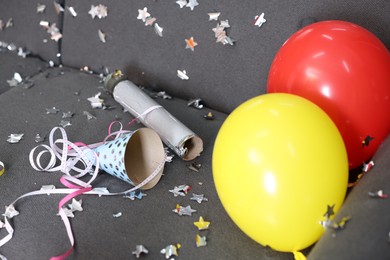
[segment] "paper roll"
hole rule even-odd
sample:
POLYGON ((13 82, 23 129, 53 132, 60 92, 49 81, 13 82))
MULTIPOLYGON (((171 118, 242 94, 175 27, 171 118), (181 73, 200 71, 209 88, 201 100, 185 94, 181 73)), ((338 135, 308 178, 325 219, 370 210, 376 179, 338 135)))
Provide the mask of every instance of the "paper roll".
POLYGON ((165 144, 175 152, 180 157, 184 160, 192 160, 198 156, 203 150, 203 140, 183 124, 133 83, 125 78, 121 71, 117 70, 116 72, 111 74, 106 77, 104 82, 105 86, 113 96, 115 100, 134 116, 138 118, 144 125, 153 129, 157 132, 165 144))

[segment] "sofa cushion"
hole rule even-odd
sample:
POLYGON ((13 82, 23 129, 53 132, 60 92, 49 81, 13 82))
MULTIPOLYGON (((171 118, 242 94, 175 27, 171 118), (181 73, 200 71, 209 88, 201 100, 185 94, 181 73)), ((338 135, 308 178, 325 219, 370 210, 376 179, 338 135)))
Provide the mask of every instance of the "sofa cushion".
POLYGON ((52 61, 58 64, 59 42, 51 40, 51 36, 44 27, 40 25, 40 21, 46 21, 50 23, 50 25, 56 24, 57 28, 61 28, 62 14, 57 15, 52 1, 47 0, 31 1, 16 0, 12 1, 3 2, 0 11, 0 20, 2 20, 4 27, 0 32, 0 41, 14 44, 18 47, 23 47, 46 61, 52 61), (43 12, 37 12, 38 4, 47 6, 46 7, 43 12), (7 28, 5 26, 10 19, 12 19, 12 26, 7 28))
MULTIPOLYGON (((197 173, 187 167, 193 162, 186 162, 175 156, 172 163, 166 163, 163 177, 155 187, 143 192, 148 195, 140 200, 132 201, 121 196, 103 197, 83 195, 76 199, 82 199, 84 211, 75 213, 75 217, 71 219, 76 242, 76 247, 72 255, 74 259, 130 259, 137 244, 143 244, 149 251, 148 259, 160 259, 164 257, 159 251, 170 244, 180 243, 179 259, 265 259, 270 255, 278 259, 292 259, 292 254, 275 252, 261 246, 242 233, 228 217, 219 200, 214 187, 211 168, 211 158, 215 136, 227 115, 214 110, 199 110, 188 106, 186 101, 175 98, 171 100, 156 99, 159 103, 204 140, 204 152, 194 161, 203 165, 197 173), (191 216, 180 216, 172 212, 176 205, 190 206, 198 211, 191 216), (168 191, 182 184, 190 185, 193 189, 184 197, 176 197, 168 191), (199 232, 192 222, 198 221, 200 216, 211 223, 209 230, 199 232), (208 245, 198 249, 195 244, 196 233, 207 237, 208 245), (190 199, 193 193, 202 194, 209 200, 200 204, 190 199), (203 116, 210 111, 216 116, 214 120, 205 120, 203 116), (114 219, 113 214, 122 212, 122 217, 114 219)), ((0 149, 0 159, 5 163, 6 171, 0 178, 0 205, 3 209, 18 197, 28 192, 39 189, 44 185, 54 185, 58 188, 63 187, 59 182, 60 172, 47 173, 34 171, 29 162, 29 151, 40 143, 35 142, 36 133, 46 137, 43 143, 48 144, 48 132, 62 121, 62 112, 72 111, 74 117, 65 119, 71 121, 71 125, 65 128, 69 141, 80 141, 91 144, 101 141, 107 134, 107 127, 114 120, 119 120, 125 125, 132 119, 102 88, 99 77, 67 68, 60 69, 56 68, 48 70, 33 77, 34 85, 31 89, 14 88, 0 95, 1 108, 0 115, 3 123, 0 132, 3 149, 0 149), (110 110, 92 109, 88 98, 96 95, 99 91, 106 104, 115 108, 110 110), (23 139, 18 143, 9 144, 6 140, 11 133, 17 134, 24 133, 23 139), (55 107, 60 110, 57 114, 47 114, 46 109, 55 107), (88 120, 83 111, 89 112, 97 118, 88 120)), ((70 247, 63 224, 57 213, 58 202, 63 196, 53 194, 28 197, 21 200, 14 206, 21 213, 10 221, 15 229, 14 238, 0 249, 0 253, 11 259, 45 259, 64 252, 70 247)), ((107 174, 101 174, 95 182, 94 187, 107 187, 111 192, 127 190, 132 186, 107 174)), ((142 126, 135 123, 128 128, 135 129, 142 126)), ((0 237, 6 236, 6 232, 3 228, 0 232, 0 237)))
POLYGON ((96 71, 101 71, 101 67, 107 67, 112 71, 117 68, 123 69, 134 83, 162 90, 166 90, 177 96, 185 99, 194 98, 202 98, 208 106, 228 113, 244 101, 258 94, 265 93, 269 68, 276 53, 285 40, 301 27, 309 22, 334 19, 346 20, 362 26, 376 34, 386 45, 390 47, 390 37, 388 31, 390 20, 388 15, 389 7, 387 1, 379 1, 374 4, 370 1, 313 1, 309 4, 305 1, 239 1, 202 1, 192 10, 187 7, 180 8, 175 2, 157 1, 102 1, 98 3, 107 6, 108 14, 105 18, 94 18, 88 13, 92 5, 99 5, 93 1, 67 0, 66 5, 73 6, 78 13, 76 18, 65 12, 64 23, 65 35, 62 42, 63 64, 77 68, 88 66, 96 71), (234 46, 218 44, 213 31, 218 22, 228 20, 230 27, 226 29, 227 35, 235 40, 234 46), (151 26, 146 26, 138 17, 138 10, 145 8, 163 29, 161 38, 156 34, 151 26), (255 16, 264 12, 266 21, 260 28, 254 25, 255 16), (191 37, 199 44, 192 50, 186 47, 185 40, 191 37), (178 78, 176 70, 186 70, 189 80, 185 81, 178 78), (209 21, 208 13, 220 12, 219 21, 209 21), (105 34, 105 43, 99 40, 99 29, 105 34))
POLYGON ((347 198, 343 206, 335 217, 335 221, 339 222, 345 217, 351 217, 343 230, 336 231, 332 229, 327 230, 313 249, 309 255, 309 259, 317 260, 328 259, 390 259, 390 253, 389 243, 390 237, 390 224, 388 220, 388 198, 376 198, 369 195, 370 193, 375 195, 378 191, 382 190, 385 195, 389 194, 390 180, 388 174, 390 166, 390 135, 382 144, 373 158, 374 166, 371 171, 364 175, 357 185, 351 192, 347 198))
POLYGON ((8 82, 14 78, 14 74, 18 72, 22 79, 21 85, 23 82, 27 83, 23 87, 31 87, 32 82, 29 82, 29 78, 42 71, 47 68, 47 64, 39 59, 33 57, 23 58, 19 56, 14 52, 11 52, 7 50, 0 50, 0 64, 2 64, 2 67, 0 71, 0 94, 12 88, 12 83, 8 82))

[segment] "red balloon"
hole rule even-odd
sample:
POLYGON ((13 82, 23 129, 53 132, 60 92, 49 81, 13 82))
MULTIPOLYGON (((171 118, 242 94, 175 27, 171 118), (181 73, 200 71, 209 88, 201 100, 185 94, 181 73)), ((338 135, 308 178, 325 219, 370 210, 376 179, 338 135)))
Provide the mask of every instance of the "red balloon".
POLYGON ((347 150, 350 169, 355 168, 371 158, 381 143, 390 132, 390 53, 383 43, 371 33, 365 29, 353 23, 342 21, 323 21, 306 26, 291 36, 282 46, 274 59, 270 69, 268 80, 268 92, 284 92, 298 95, 312 101, 324 110, 332 119, 337 126, 343 138, 347 150))

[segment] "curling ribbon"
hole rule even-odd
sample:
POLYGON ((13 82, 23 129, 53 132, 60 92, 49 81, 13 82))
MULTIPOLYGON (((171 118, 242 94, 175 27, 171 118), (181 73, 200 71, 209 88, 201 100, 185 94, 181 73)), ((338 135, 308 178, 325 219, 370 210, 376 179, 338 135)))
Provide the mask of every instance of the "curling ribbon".
MULTIPOLYGON (((148 183, 161 172, 164 166, 166 159, 166 154, 152 174, 139 184, 129 190, 122 192, 113 193, 97 189, 93 189, 91 184, 97 177, 99 170, 99 156, 91 149, 104 143, 110 138, 116 139, 127 133, 132 133, 128 130, 122 130, 122 123, 114 121, 110 124, 107 136, 103 142, 89 145, 80 142, 74 143, 68 141, 67 135, 64 129, 60 127, 56 127, 52 129, 49 135, 49 146, 44 144, 37 146, 31 150, 29 157, 30 163, 33 168, 38 171, 55 172, 60 171, 65 174, 59 179, 63 185, 68 188, 45 190, 38 190, 27 193, 19 197, 8 206, 6 210, 15 205, 20 200, 26 197, 47 194, 69 194, 60 200, 58 207, 59 213, 66 228, 71 247, 68 251, 60 255, 50 258, 53 260, 59 260, 64 259, 70 255, 73 250, 74 244, 74 238, 70 222, 63 208, 64 205, 72 199, 82 194, 91 195, 107 195, 111 196, 124 195, 139 189, 148 183), (88 153, 93 153, 95 161, 95 166, 92 176, 88 182, 81 181, 80 178, 91 172, 93 165, 86 155, 88 153), (49 162, 44 167, 41 163, 41 158, 46 152, 50 154, 49 162), (112 132, 112 128, 115 123, 120 123, 120 131, 112 132), (54 141, 54 133, 59 130, 62 136, 58 139, 54 141), (34 156, 38 148, 44 148, 36 156, 34 161, 34 156), (83 163, 81 167, 76 166, 79 162, 83 163), (60 164, 56 166, 58 158, 60 160, 60 164), (77 173, 71 176, 71 171, 77 173)), ((8 220, 8 216, 4 215, 4 226, 8 234, 0 240, 0 248, 13 238, 14 229, 8 220)), ((145 115, 143 113, 140 117, 145 115)))

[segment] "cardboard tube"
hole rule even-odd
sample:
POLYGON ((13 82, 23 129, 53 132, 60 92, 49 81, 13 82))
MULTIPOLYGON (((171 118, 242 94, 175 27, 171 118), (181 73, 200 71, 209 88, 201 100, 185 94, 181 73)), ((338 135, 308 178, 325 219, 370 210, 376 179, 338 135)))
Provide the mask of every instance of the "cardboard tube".
POLYGON ((116 71, 106 77, 104 83, 109 92, 111 92, 115 100, 119 103, 129 112, 140 120, 144 125, 153 129, 157 132, 165 144, 175 152, 180 157, 184 160, 194 160, 203 150, 203 140, 193 132, 151 98, 133 83, 126 79, 120 71, 116 71))

